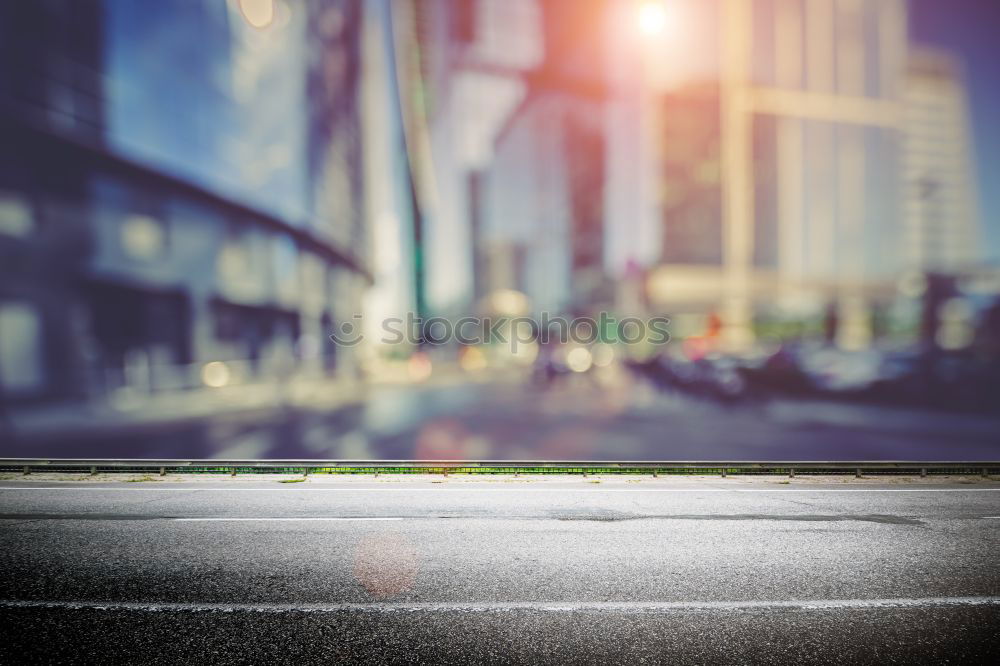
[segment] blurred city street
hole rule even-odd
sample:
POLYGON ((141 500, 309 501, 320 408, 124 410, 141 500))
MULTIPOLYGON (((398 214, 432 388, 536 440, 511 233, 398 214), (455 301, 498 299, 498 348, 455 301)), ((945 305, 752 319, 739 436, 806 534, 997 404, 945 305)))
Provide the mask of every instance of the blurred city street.
POLYGON ((658 389, 647 381, 619 370, 600 375, 571 375, 551 385, 536 385, 517 373, 500 380, 457 373, 420 384, 385 384, 369 387, 362 400, 347 400, 334 407, 306 409, 264 407, 191 422, 137 425, 112 431, 71 429, 44 440, 27 440, 21 448, 8 447, 9 453, 26 457, 76 457, 269 459, 577 460, 992 460, 1000 447, 1000 421, 993 416, 936 412, 830 401, 781 398, 732 404, 658 389))
POLYGON ((423 390, 414 395, 400 395, 397 400, 417 412, 439 414, 438 418, 419 419, 396 435, 373 434, 375 458, 576 460, 930 460, 941 457, 957 460, 986 460, 995 455, 1000 439, 996 419, 961 415, 930 416, 899 410, 837 404, 776 401, 762 405, 734 406, 714 404, 679 395, 663 396, 641 389, 618 395, 603 395, 588 386, 550 392, 513 387, 473 386, 423 390), (409 449, 412 441, 421 449, 409 449))
POLYGON ((841 479, 711 478, 476 478, 317 478, 288 487, 271 481, 191 479, 141 483, 1 481, 0 620, 17 627, 0 645, 3 661, 39 660, 230 663, 265 660, 281 664, 320 660, 457 663, 669 662, 673 663, 986 662, 1000 650, 1000 583, 995 554, 1000 544, 1000 486, 974 479, 845 482, 841 479))

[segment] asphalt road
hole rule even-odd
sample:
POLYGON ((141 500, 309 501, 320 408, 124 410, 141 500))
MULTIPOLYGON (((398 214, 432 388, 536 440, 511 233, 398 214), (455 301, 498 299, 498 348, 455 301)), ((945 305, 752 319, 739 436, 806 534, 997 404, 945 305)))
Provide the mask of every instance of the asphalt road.
POLYGON ((338 479, 283 485, 270 481, 174 481, 112 485, 4 481, 0 486, 0 620, 8 629, 0 647, 1 661, 115 661, 185 663, 361 661, 420 662, 579 662, 764 663, 981 661, 1000 651, 1000 484, 992 482, 945 483, 914 480, 890 483, 730 478, 488 480, 383 478, 379 481, 338 479))

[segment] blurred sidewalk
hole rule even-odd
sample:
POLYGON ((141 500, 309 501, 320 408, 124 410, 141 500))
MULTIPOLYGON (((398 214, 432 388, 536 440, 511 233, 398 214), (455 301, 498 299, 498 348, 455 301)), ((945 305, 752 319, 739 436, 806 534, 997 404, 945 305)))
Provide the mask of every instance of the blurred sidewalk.
POLYGON ((366 388, 362 382, 295 379, 284 383, 261 383, 213 388, 195 388, 183 390, 146 393, 127 388, 116 391, 107 400, 24 408, 9 415, 9 426, 17 440, 22 441, 127 432, 181 425, 217 417, 270 418, 286 410, 306 410, 331 411, 363 402, 366 396, 366 388))
POLYGON ((331 414, 345 408, 364 404, 373 390, 383 386, 417 390, 489 383, 504 384, 516 383, 524 379, 524 368, 514 368, 468 372, 455 363, 437 363, 428 377, 416 379, 405 372, 383 376, 373 381, 294 378, 285 382, 261 382, 226 386, 217 388, 201 387, 180 390, 148 392, 129 388, 117 389, 105 400, 21 408, 7 415, 0 434, 20 443, 29 443, 33 441, 137 433, 203 422, 218 418, 266 422, 281 418, 285 412, 331 414))

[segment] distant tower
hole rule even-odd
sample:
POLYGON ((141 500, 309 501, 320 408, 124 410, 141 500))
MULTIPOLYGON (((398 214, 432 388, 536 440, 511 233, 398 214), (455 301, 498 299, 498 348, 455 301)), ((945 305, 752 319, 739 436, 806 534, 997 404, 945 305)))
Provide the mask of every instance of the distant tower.
POLYGON ((975 201, 975 175, 972 165, 972 147, 965 86, 959 65, 951 55, 941 51, 922 49, 911 52, 904 92, 905 101, 903 192, 905 206, 903 260, 913 270, 952 273, 967 267, 979 258, 980 232, 975 201))

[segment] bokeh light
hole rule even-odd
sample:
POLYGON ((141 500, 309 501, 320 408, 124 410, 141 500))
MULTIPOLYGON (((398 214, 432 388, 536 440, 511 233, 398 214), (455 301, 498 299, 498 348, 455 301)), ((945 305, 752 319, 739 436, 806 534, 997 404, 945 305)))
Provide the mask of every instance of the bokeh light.
POLYGON ((229 367, 224 363, 220 361, 214 361, 205 364, 202 368, 201 373, 201 378, 204 385, 213 388, 219 388, 225 386, 230 382, 231 374, 229 367))
POLYGON ((406 536, 397 533, 367 534, 359 542, 355 550, 354 567, 355 578, 375 600, 386 600, 408 591, 412 587, 419 570, 419 555, 414 545, 406 536))
POLYGON ((586 347, 575 347, 568 352, 566 358, 566 363, 570 370, 577 373, 581 373, 585 372, 591 368, 593 360, 591 353, 586 347))
POLYGON ((241 12, 247 23, 256 28, 264 28, 270 25, 274 19, 275 15, 275 5, 274 0, 239 0, 239 7, 241 12))
POLYGON ((653 36, 662 34, 665 30, 667 23, 667 11, 662 1, 652 0, 646 0, 640 4, 638 11, 638 24, 641 31, 647 35, 653 36))

